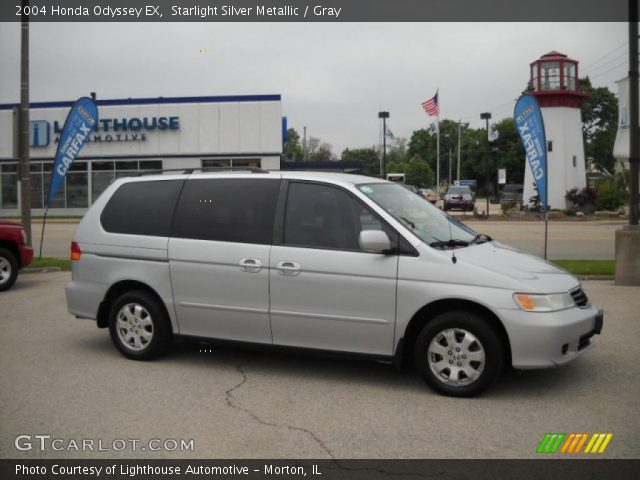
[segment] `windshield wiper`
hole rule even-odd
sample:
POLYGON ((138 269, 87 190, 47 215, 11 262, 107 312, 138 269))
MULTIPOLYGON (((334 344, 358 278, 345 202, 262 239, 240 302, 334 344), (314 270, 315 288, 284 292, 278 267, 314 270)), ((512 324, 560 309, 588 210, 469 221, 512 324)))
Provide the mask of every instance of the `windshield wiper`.
POLYGON ((451 240, 442 241, 438 241, 432 242, 428 245, 435 248, 450 247, 459 247, 457 246, 465 247, 469 245, 469 242, 463 240, 457 239, 449 239, 451 240))
POLYGON ((485 234, 479 233, 468 243, 480 243, 478 244, 489 242, 493 240, 492 237, 489 236, 485 234))
POLYGON ((416 228, 415 223, 408 219, 402 216, 399 217, 399 218, 406 223, 413 229, 415 230, 416 228))

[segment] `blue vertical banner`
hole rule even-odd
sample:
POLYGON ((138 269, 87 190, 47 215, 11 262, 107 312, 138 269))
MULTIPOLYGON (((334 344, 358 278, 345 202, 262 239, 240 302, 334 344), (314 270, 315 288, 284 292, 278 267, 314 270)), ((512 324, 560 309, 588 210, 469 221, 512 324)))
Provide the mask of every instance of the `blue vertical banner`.
POLYGON ((94 100, 87 97, 82 97, 74 103, 66 119, 57 147, 55 159, 51 176, 51 180, 47 202, 47 207, 51 203, 71 166, 76 159, 80 151, 85 144, 98 121, 98 109, 94 100))
POLYGON ((546 213, 548 206, 548 179, 547 156, 545 128, 541 111, 538 101, 532 94, 523 94, 517 101, 514 111, 514 117, 517 128, 526 153, 526 157, 536 183, 536 187, 541 201, 541 205, 546 213))

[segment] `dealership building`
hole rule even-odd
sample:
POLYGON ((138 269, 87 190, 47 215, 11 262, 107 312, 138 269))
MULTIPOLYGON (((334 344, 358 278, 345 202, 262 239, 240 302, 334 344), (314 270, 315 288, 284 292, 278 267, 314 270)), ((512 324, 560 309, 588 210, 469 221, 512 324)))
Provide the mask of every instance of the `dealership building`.
MULTIPOLYGON (((115 178, 151 173, 161 170, 209 167, 256 167, 268 170, 279 170, 286 125, 282 115, 281 95, 248 95, 241 96, 186 97, 97 100, 99 116, 98 125, 67 174, 65 180, 49 208, 50 215, 81 215, 115 178)), ((32 103, 30 109, 31 202, 34 215, 43 213, 56 149, 66 117, 73 102, 32 103)), ((20 184, 18 176, 18 113, 16 104, 0 105, 0 216, 18 216, 20 211, 20 184)))

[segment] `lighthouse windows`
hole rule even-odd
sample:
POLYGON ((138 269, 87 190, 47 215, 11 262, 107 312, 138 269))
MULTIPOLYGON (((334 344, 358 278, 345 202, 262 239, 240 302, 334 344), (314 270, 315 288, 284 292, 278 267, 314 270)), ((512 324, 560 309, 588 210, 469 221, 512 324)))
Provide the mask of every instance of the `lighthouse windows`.
POLYGON ((566 62, 564 64, 564 69, 565 85, 568 90, 577 90, 576 79, 576 63, 566 62))
POLYGON ((575 155, 573 155, 572 159, 574 169, 576 166, 577 168, 577 156, 575 155))
POLYGON ((553 141, 548 141, 547 144, 547 150, 548 152, 552 152, 553 150, 553 141))
POLYGON ((543 62, 541 66, 542 90, 560 90, 560 62, 543 62))

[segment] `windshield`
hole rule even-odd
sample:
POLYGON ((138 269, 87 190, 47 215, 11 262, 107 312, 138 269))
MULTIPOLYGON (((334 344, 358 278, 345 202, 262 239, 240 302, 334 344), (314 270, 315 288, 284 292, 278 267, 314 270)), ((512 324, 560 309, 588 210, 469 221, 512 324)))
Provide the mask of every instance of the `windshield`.
POLYGON ((475 232, 453 217, 446 214, 429 202, 398 185, 387 183, 359 184, 357 188, 404 225, 423 241, 428 244, 436 242, 447 242, 453 239, 462 242, 473 242, 478 237, 475 232))

